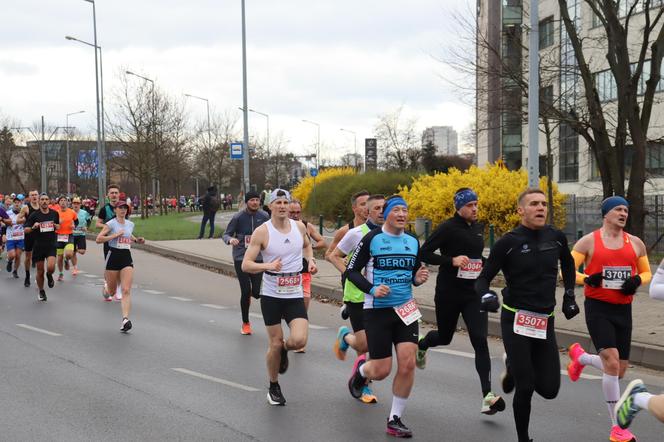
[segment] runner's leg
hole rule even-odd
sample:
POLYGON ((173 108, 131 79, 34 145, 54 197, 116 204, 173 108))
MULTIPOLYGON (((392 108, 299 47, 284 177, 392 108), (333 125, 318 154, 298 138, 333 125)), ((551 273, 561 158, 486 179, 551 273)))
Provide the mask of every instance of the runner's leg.
POLYGON ((420 340, 418 346, 420 350, 426 350, 430 347, 434 347, 440 345, 447 345, 451 342, 456 330, 459 315, 462 310, 462 303, 458 302, 453 296, 449 294, 445 295, 439 292, 435 295, 435 302, 436 320, 438 329, 428 332, 426 336, 420 340))
POLYGON ((277 382, 282 349, 284 344, 283 339, 283 331, 280 323, 275 325, 266 326, 266 330, 268 335, 269 344, 266 359, 268 373, 270 382, 277 382))
POLYGON ((240 287, 241 293, 241 297, 240 301, 242 321, 244 323, 249 323, 249 314, 251 291, 251 281, 250 274, 242 271, 241 267, 242 261, 234 261, 234 265, 240 287))
POLYGON ((119 272, 119 276, 122 293, 121 306, 122 314, 123 318, 128 318, 130 313, 131 307, 131 288, 133 280, 133 276, 134 268, 131 266, 126 266, 119 272))

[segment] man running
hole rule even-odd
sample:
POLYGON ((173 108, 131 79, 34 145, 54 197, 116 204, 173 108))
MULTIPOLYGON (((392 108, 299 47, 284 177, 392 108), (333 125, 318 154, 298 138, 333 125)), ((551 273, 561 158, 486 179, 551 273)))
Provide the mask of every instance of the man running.
POLYGON ((60 228, 58 212, 49 208, 49 204, 50 200, 48 195, 44 193, 39 197, 40 209, 28 216, 24 226, 26 233, 34 233, 34 245, 32 255, 32 260, 36 263, 37 271, 37 285, 39 290, 38 301, 47 301, 47 297, 44 288, 44 284, 45 262, 46 262, 46 275, 48 282, 48 287, 52 288, 54 284, 53 274, 55 270, 56 246, 57 237, 55 231, 60 228))
POLYGON ((369 354, 371 359, 367 361, 364 355, 359 356, 354 363, 354 371, 348 383, 352 397, 359 398, 368 381, 385 379, 390 374, 392 367, 392 346, 396 347, 397 369, 392 386, 393 396, 392 405, 387 421, 387 434, 398 437, 412 437, 412 431, 402 422, 401 418, 413 385, 418 333, 418 320, 421 316, 412 294, 412 286, 422 284, 428 280, 429 271, 419 260, 419 241, 405 232, 408 215, 408 205, 402 197, 395 195, 384 201, 384 225, 371 231, 362 239, 352 257, 346 270, 347 278, 365 294, 364 307, 364 317, 369 354), (366 269, 366 276, 361 272, 366 269))
POLYGON ((86 232, 91 221, 91 217, 88 211, 81 209, 81 199, 75 196, 72 200, 72 207, 78 218, 78 222, 73 231, 73 235, 74 253, 72 259, 72 275, 75 276, 78 274, 78 259, 77 254, 84 255, 86 252, 87 247, 86 242, 86 232))
MULTIPOLYGON (((352 331, 346 326, 340 326, 333 348, 334 352, 338 360, 345 360, 347 351, 349 347, 353 348, 359 356, 364 355, 368 351, 364 320, 364 293, 346 278, 343 278, 343 288, 344 292, 343 301, 350 320, 352 331)), ((347 262, 364 236, 374 229, 378 228, 383 225, 383 207, 386 198, 382 195, 376 194, 369 197, 367 202, 368 208, 368 217, 366 223, 362 224, 351 229, 347 232, 329 257, 329 260, 342 275, 346 272, 347 262)), ((377 399, 368 385, 365 385, 359 400, 365 403, 376 403, 377 399)))
POLYGON ((325 254, 325 258, 329 261, 329 256, 334 250, 339 242, 349 230, 366 222, 367 216, 367 202, 370 194, 367 190, 363 190, 356 193, 351 196, 351 207, 355 218, 349 223, 343 226, 336 231, 332 241, 329 246, 325 254))
POLYGON ((427 348, 439 345, 449 345, 455 333, 459 315, 463 316, 471 343, 475 352, 475 367, 480 379, 482 398, 481 413, 491 415, 505 409, 505 402, 501 397, 494 394, 491 389, 491 363, 487 340, 488 332, 488 315, 486 311, 481 311, 480 298, 474 290, 474 284, 482 269, 484 243, 483 234, 484 226, 478 223, 478 196, 471 188, 461 188, 455 192, 453 203, 456 211, 453 217, 440 224, 421 247, 422 261, 439 267, 434 300, 438 330, 430 332, 418 342, 417 367, 425 368, 427 348))
POLYGON ((285 405, 286 401, 281 391, 277 376, 286 372, 288 367, 288 350, 300 349, 306 345, 308 333, 308 318, 304 304, 301 280, 302 258, 306 258, 309 264, 309 272, 315 274, 317 270, 312 248, 303 223, 288 219, 290 195, 286 190, 276 189, 270 195, 271 219, 254 231, 242 264, 242 270, 251 273, 263 273, 261 296, 261 309, 269 340, 269 347, 266 358, 270 384, 267 395, 269 405, 285 405), (283 318, 290 329, 290 337, 285 341, 281 324, 283 318), (256 262, 259 253, 263 256, 264 263, 256 262))
POLYGON ((553 312, 556 304, 555 294, 558 275, 558 264, 560 263, 565 290, 562 309, 566 318, 570 319, 580 312, 574 298, 574 262, 569 251, 564 233, 546 224, 547 210, 546 196, 542 190, 530 187, 519 195, 517 212, 521 218, 521 225, 503 236, 494 244, 488 259, 475 284, 477 294, 482 297, 482 311, 497 311, 499 307, 498 297, 490 288, 490 283, 501 269, 506 279, 506 288, 502 290, 503 302, 501 317, 502 336, 506 355, 506 372, 503 376, 503 385, 507 394, 515 387, 515 394, 513 402, 514 418, 519 442, 530 442, 529 427, 532 394, 536 392, 545 399, 552 399, 557 396, 560 386, 560 363, 555 333, 553 312))
MULTIPOLYGON (((260 299, 262 273, 251 274, 242 270, 242 261, 251 239, 253 232, 261 225, 269 219, 268 214, 261 210, 258 192, 251 191, 246 194, 246 208, 233 216, 224 232, 223 239, 225 243, 233 246, 233 256, 234 266, 241 291, 241 297, 240 301, 242 321, 241 335, 252 335, 252 329, 249 317, 249 312, 252 296, 256 299, 260 299)), ((262 262, 260 255, 256 258, 258 262, 262 262)))
MULTIPOLYGON (((32 264, 32 258, 35 234, 30 232, 25 232, 24 244, 25 246, 25 255, 24 264, 25 272, 24 287, 30 287, 31 283, 30 278, 30 271, 32 264)), ((40 210, 40 198, 38 190, 33 190, 29 191, 27 204, 22 209, 17 221, 20 224, 24 224, 27 219, 31 214, 40 210)))
POLYGON ((60 196, 57 200, 58 202, 57 209, 60 219, 60 228, 56 231, 57 237, 57 263, 59 274, 57 281, 64 281, 63 268, 69 270, 70 265, 69 262, 72 258, 74 254, 73 231, 78 223, 77 213, 68 207, 68 202, 66 196, 60 196))
POLYGON ((572 252, 576 268, 585 263, 585 274, 577 273, 577 283, 584 286, 585 301, 584 306, 587 327, 594 346, 599 354, 590 355, 576 342, 569 347, 570 362, 567 367, 568 375, 573 382, 578 380, 585 366, 590 365, 602 371, 602 388, 608 409, 611 422, 610 441, 617 442, 636 440, 629 430, 620 428, 615 420, 614 409, 620 397, 619 379, 623 377, 628 367, 631 343, 633 296, 640 285, 649 282, 652 277, 646 247, 640 239, 624 231, 629 212, 629 202, 620 196, 613 196, 604 200, 601 205, 602 227, 577 241, 572 252))
MULTIPOLYGON (((100 230, 103 229, 105 223, 116 217, 114 209, 120 198, 120 189, 118 185, 110 184, 107 188, 107 195, 109 202, 102 206, 101 206, 97 216, 96 228, 100 230)), ((104 284, 102 290, 102 294, 105 301, 112 301, 112 294, 108 292, 108 279, 105 271, 104 284)), ((110 247, 108 242, 104 242, 103 247, 104 260, 106 260, 110 247)), ((115 295, 116 300, 121 300, 122 295, 120 287, 118 285, 115 295)))
MULTIPOLYGON (((25 237, 24 226, 18 223, 18 219, 22 210, 21 205, 21 201, 18 197, 14 197, 13 206, 6 212, 10 222, 7 226, 6 232, 7 240, 7 256, 8 260, 7 267, 7 271, 12 273, 14 278, 19 278, 18 272, 21 262, 21 255, 25 247, 24 241, 25 237)), ((2 221, 6 223, 7 218, 2 218, 2 221)), ((0 217, 5 216, 0 210, 0 217)))

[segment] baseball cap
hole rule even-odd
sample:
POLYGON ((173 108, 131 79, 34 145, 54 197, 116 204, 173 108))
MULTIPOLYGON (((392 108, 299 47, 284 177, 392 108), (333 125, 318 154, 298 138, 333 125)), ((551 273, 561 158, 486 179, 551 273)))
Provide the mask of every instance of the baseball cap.
POLYGON ((129 207, 127 201, 122 199, 121 200, 120 199, 116 205, 116 207, 129 207))
POLYGON ((291 196, 289 192, 285 190, 277 188, 270 193, 269 198, 269 202, 270 204, 278 199, 283 198, 285 198, 289 203, 291 200, 291 196))

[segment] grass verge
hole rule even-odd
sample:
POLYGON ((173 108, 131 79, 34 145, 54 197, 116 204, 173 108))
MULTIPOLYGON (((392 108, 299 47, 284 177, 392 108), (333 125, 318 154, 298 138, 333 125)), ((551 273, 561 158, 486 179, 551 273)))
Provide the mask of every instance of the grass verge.
MULTIPOLYGON (((132 217, 131 220, 135 225, 134 235, 144 237, 148 240, 157 241, 194 239, 198 238, 200 223, 191 221, 187 219, 194 216, 201 215, 201 213, 181 212, 183 213, 171 213, 161 216, 157 215, 144 219, 137 217, 132 217)), ((215 232, 214 237, 219 239, 223 234, 224 230, 219 223, 219 212, 215 221, 215 232)), ((206 236, 209 232, 209 223, 206 227, 206 236)))

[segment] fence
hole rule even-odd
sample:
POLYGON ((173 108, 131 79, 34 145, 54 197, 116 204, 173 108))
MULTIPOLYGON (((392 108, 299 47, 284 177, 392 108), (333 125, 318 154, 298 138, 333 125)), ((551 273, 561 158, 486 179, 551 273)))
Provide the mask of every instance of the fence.
MULTIPOLYGON (((602 196, 590 197, 578 197, 570 194, 565 203, 567 223, 563 230, 571 244, 575 242, 579 234, 586 234, 602 226, 602 218, 600 209, 602 196)), ((651 255, 664 253, 664 239, 660 239, 660 235, 664 234, 664 195, 646 195, 644 203, 646 215, 643 239, 651 255)))

